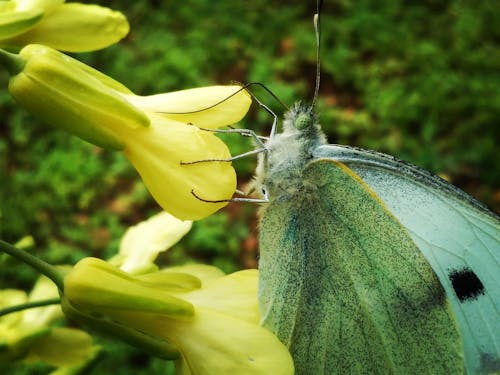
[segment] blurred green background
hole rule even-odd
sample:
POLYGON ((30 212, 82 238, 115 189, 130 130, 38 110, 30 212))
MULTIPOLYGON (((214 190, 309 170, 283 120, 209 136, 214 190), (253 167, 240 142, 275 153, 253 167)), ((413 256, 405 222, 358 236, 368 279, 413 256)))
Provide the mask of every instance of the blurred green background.
MULTIPOLYGON (((319 105, 321 122, 331 142, 373 149, 394 155, 437 173, 487 204, 495 211, 500 211, 499 125, 500 113, 500 7, 496 1, 331 1, 325 0, 322 22, 322 82, 319 105)), ((99 3, 122 11, 129 19, 132 31, 121 43, 105 50, 75 56, 127 85, 138 94, 151 94, 213 84, 262 82, 288 105, 299 99, 310 101, 314 87, 315 65, 315 42, 312 21, 316 1, 165 1, 123 0, 99 3)), ((16 106, 6 90, 8 78, 6 72, 0 71, 0 216, 0 238, 13 243, 27 235, 33 236, 36 245, 30 250, 51 263, 73 263, 85 256, 109 257, 117 251, 119 240, 125 229, 159 210, 123 155, 103 150, 40 124, 31 116, 16 106)), ((217 265, 228 272, 257 265, 256 206, 249 204, 232 204, 218 214, 196 223, 188 236, 158 261, 165 265, 193 260, 217 265)), ((120 344, 115 344, 93 373, 136 374, 163 373, 163 362, 120 344)), ((29 289, 38 275, 5 256, 0 256, 0 287, 29 289)), ((266 135, 273 119, 256 105, 240 125, 266 135)), ((241 189, 251 179, 255 162, 253 157, 236 162, 241 189)), ((248 139, 233 135, 226 138, 234 155, 250 150, 253 146, 248 139)), ((255 88, 254 93, 281 117, 283 110, 264 90, 255 88)), ((49 369, 45 366, 27 367, 16 364, 10 373, 44 374, 49 369)))

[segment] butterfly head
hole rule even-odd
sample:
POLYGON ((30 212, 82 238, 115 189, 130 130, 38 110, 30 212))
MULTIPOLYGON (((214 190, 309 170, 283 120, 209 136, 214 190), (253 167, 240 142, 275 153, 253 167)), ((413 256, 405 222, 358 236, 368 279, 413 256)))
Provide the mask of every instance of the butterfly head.
POLYGON ((313 106, 302 104, 298 101, 289 111, 285 116, 285 120, 283 126, 284 133, 289 134, 293 134, 304 141, 307 149, 309 147, 308 143, 316 147, 326 141, 321 130, 316 112, 313 106))
POLYGON ((297 111, 296 115, 294 119, 293 125, 297 130, 302 131, 300 132, 305 131, 313 126, 315 121, 315 117, 314 112, 310 109, 312 108, 306 108, 305 110, 301 108, 301 110, 297 111))
POLYGON ((283 125, 285 131, 290 131, 295 132, 304 133, 309 131, 316 126, 317 121, 317 117, 313 107, 311 106, 305 105, 300 102, 296 102, 294 106, 285 114, 285 120, 283 125))

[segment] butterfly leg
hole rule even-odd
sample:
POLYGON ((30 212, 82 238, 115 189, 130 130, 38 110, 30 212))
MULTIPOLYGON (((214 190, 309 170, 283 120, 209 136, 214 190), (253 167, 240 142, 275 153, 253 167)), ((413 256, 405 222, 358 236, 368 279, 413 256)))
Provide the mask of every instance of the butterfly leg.
MULTIPOLYGON (((234 128, 228 129, 210 129, 206 128, 198 127, 200 130, 205 131, 216 133, 229 134, 233 133, 243 135, 241 136, 249 137, 253 138, 257 145, 261 148, 265 148, 265 145, 262 141, 268 140, 268 137, 265 137, 257 135, 253 130, 247 129, 238 129, 234 128)), ((190 123, 189 125, 194 125, 190 123)))
POLYGON ((200 163, 211 162, 231 162, 238 159, 252 155, 258 154, 267 151, 266 149, 257 149, 251 151, 240 154, 226 159, 205 159, 186 162, 182 161, 181 160, 180 165, 191 165, 200 163))
MULTIPOLYGON (((196 198, 201 201, 208 203, 224 203, 239 202, 260 203, 267 203, 270 201, 266 198, 262 199, 257 198, 253 198, 235 197, 229 199, 215 200, 211 200, 205 199, 197 195, 194 191, 195 190, 191 190, 191 194, 196 198)), ((240 193, 239 191, 236 192, 240 193)))
POLYGON ((254 150, 250 151, 237 155, 231 157, 226 159, 205 159, 187 162, 181 161, 180 164, 183 165, 189 165, 206 162, 231 162, 238 159, 249 156, 257 154, 268 151, 265 145, 261 140, 263 137, 258 136, 255 132, 249 129, 215 129, 199 128, 200 130, 218 133, 228 134, 233 133, 251 137, 254 139, 258 146, 258 148, 254 150))

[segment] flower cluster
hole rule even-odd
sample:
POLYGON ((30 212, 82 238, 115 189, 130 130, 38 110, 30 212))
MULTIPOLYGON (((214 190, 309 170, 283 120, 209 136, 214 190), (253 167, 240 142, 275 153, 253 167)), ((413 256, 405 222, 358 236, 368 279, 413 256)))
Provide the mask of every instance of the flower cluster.
POLYGON ((61 304, 66 315, 101 332, 117 337, 161 357, 175 360, 179 374, 270 374, 293 374, 293 363, 287 348, 271 333, 259 325, 260 317, 257 300, 258 270, 247 270, 225 275, 214 266, 194 264, 157 270, 153 262, 159 252, 174 244, 189 230, 191 223, 181 221, 164 212, 130 229, 124 236, 120 246, 120 253, 109 262, 94 258, 84 258, 65 276, 63 297, 61 304))

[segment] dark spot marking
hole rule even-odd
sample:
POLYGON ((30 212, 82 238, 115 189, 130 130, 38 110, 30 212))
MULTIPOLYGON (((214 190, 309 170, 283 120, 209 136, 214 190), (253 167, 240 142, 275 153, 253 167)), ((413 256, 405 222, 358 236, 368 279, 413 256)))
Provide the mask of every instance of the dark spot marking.
POLYGON ((493 355, 489 353, 481 353, 480 362, 480 367, 481 365, 480 372, 483 373, 494 373, 498 371, 500 371, 500 358, 496 357, 493 355))
POLYGON ((481 281, 473 271, 469 268, 465 268, 458 270, 452 270, 449 274, 449 278, 451 282, 456 295, 462 303, 468 300, 475 299, 480 295, 484 295, 485 291, 484 286, 481 281))

